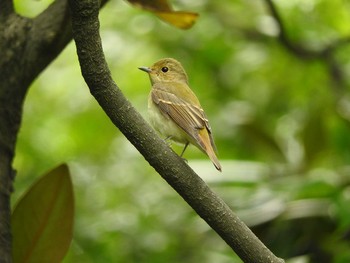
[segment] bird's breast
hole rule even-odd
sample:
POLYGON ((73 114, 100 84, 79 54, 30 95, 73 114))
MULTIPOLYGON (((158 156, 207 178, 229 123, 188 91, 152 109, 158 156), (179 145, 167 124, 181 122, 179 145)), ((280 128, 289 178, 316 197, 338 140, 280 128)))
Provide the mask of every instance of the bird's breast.
POLYGON ((148 103, 148 111, 149 119, 150 123, 153 127, 156 130, 163 136, 166 138, 171 136, 171 140, 181 143, 185 143, 189 142, 188 137, 188 135, 167 115, 161 112, 161 111, 158 107, 153 101, 151 97, 152 96, 149 96, 148 103))

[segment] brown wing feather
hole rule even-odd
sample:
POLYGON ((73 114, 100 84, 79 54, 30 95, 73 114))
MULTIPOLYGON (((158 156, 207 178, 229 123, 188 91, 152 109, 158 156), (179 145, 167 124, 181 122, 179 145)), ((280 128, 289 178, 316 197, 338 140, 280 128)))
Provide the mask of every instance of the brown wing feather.
POLYGON ((199 130, 206 128, 210 136, 210 140, 213 147, 215 150, 215 145, 211 137, 211 129, 208 122, 203 110, 199 107, 192 105, 180 98, 174 94, 163 90, 157 89, 153 89, 151 95, 153 100, 159 107, 162 113, 168 116, 180 127, 200 145, 203 149, 207 149, 206 148, 199 136, 199 130))
MULTIPOLYGON (((151 93, 151 97, 153 101, 164 115, 170 118, 191 137, 202 150, 207 154, 214 164, 217 169, 221 172, 221 166, 215 153, 216 151, 216 147, 213 138, 208 120, 203 110, 198 102, 199 107, 176 96, 178 91, 173 89, 173 86, 168 86, 169 89, 165 90, 164 84, 158 88, 153 87, 151 93)), ((188 91, 190 95, 195 96, 192 91, 188 91)), ((198 101, 197 97, 193 98, 198 101)))

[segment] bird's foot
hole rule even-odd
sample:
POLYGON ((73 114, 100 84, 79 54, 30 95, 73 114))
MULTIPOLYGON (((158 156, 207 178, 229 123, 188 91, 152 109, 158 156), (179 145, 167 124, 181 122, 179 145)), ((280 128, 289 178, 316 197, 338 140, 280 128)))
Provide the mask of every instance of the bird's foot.
POLYGON ((172 136, 169 136, 165 138, 164 141, 170 148, 172 144, 171 140, 172 136))

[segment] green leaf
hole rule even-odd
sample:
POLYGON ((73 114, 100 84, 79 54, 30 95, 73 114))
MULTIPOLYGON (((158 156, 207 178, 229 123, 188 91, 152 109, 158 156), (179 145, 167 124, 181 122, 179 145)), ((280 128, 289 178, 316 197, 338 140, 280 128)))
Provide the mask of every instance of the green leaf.
POLYGON ((73 188, 69 171, 67 165, 63 164, 48 173, 38 180, 20 200, 13 211, 12 219, 13 247, 13 262, 16 263, 44 263, 48 262, 53 263, 62 261, 71 243, 73 233, 74 203, 73 188))

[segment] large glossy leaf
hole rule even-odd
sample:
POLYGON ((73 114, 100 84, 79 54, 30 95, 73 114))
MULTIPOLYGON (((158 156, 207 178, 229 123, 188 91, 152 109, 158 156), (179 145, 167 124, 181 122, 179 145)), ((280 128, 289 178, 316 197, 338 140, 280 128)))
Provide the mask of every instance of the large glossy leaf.
POLYGON ((12 217, 13 245, 13 263, 42 263, 51 262, 49 263, 61 262, 68 249, 72 239, 74 211, 74 203, 73 188, 68 168, 65 164, 60 166, 49 172, 39 179, 19 201, 14 210, 12 217))
POLYGON ((132 4, 142 8, 143 9, 151 12, 158 16, 162 20, 176 27, 183 29, 187 29, 193 26, 199 14, 185 11, 173 11, 170 5, 167 0, 127 0, 132 4))

